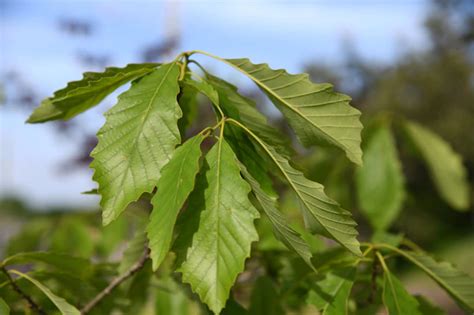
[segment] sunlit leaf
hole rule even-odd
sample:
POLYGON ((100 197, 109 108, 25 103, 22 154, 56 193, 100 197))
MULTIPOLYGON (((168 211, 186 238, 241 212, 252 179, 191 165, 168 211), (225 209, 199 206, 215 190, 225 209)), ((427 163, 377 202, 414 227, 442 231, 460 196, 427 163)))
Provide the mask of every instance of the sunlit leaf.
POLYGON ((452 149, 450 145, 437 135, 425 128, 413 122, 405 122, 407 133, 415 145, 426 162, 436 186, 443 199, 453 207, 458 210, 468 210, 469 204, 469 185, 467 179, 467 172, 462 163, 462 158, 452 149))
POLYGON ((168 252, 172 241, 174 227, 178 214, 194 187, 196 174, 199 172, 199 160, 201 156, 201 151, 200 146, 205 137, 199 134, 188 140, 181 146, 177 148, 170 160, 162 169, 162 175, 157 185, 158 189, 151 201, 153 206, 153 210, 146 230, 150 241, 149 246, 151 250, 151 257, 153 261, 153 269, 157 269, 168 252))
POLYGON ((146 64, 130 64, 123 68, 112 67, 106 68, 104 72, 85 72, 82 80, 70 82, 66 87, 55 92, 53 96, 42 101, 39 107, 37 107, 28 119, 28 123, 37 123, 59 119, 69 119, 79 114, 100 103, 103 99, 122 85, 132 80, 140 77, 152 71, 159 64, 144 63, 146 64))
POLYGON ((144 192, 151 192, 156 185, 160 176, 161 168, 167 163, 180 139, 177 123, 182 114, 176 99, 179 90, 178 79, 180 68, 176 63, 169 63, 161 66, 150 74, 132 85, 130 89, 119 96, 119 102, 106 113, 106 122, 98 134, 98 144, 91 154, 94 159, 91 166, 95 171, 93 178, 99 185, 98 191, 102 195, 101 204, 103 211, 103 223, 107 224, 117 218, 129 203, 136 201, 144 192))
POLYGON ((229 296, 229 292, 238 274, 243 270, 245 260, 250 254, 251 243, 257 240, 258 236, 253 222, 259 215, 258 211, 253 207, 248 198, 250 187, 240 176, 240 170, 235 156, 230 147, 224 139, 220 139, 205 157, 204 173, 196 183, 196 189, 190 199, 190 207, 186 212, 192 212, 192 220, 197 221, 197 230, 192 236, 192 243, 187 251, 185 260, 179 270, 183 276, 183 281, 189 283, 193 289, 214 313, 219 313, 225 305, 229 296))
POLYGON ((397 217, 402 207, 405 195, 404 186, 404 179, 393 136, 390 129, 386 126, 381 126, 372 134, 366 146, 363 159, 364 165, 357 170, 356 177, 358 200, 361 209, 373 227, 378 230, 384 230, 390 226, 397 217))

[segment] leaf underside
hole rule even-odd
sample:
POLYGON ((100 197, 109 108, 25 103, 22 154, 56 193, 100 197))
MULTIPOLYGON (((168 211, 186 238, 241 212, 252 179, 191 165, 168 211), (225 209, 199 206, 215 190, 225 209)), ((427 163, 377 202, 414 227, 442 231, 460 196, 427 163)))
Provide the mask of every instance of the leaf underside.
POLYGON ((55 92, 53 96, 44 100, 32 113, 27 122, 32 123, 39 123, 59 119, 69 119, 83 112, 100 103, 106 97, 122 85, 130 81, 140 77, 152 71, 159 64, 146 63, 142 64, 130 64, 123 68, 113 67, 107 68, 102 72, 85 72, 82 80, 69 82, 66 87, 55 92))
POLYGON ((130 89, 119 96, 119 102, 105 114, 107 120, 98 133, 98 144, 91 154, 94 159, 90 166, 95 170, 93 178, 99 184, 98 191, 102 195, 101 204, 103 211, 103 220, 104 226, 117 218, 127 205, 136 200, 145 192, 151 192, 159 180, 161 168, 167 163, 180 139, 177 123, 182 114, 176 98, 179 91, 178 78, 180 70, 176 63, 169 63, 161 66, 156 70, 132 85, 130 89))
POLYGON ((289 161, 280 155, 270 146, 260 140, 259 143, 264 149, 278 167, 292 189, 295 193, 305 220, 306 225, 310 228, 312 232, 322 234, 335 240, 352 252, 357 255, 361 255, 360 249, 360 245, 357 239, 358 232, 355 228, 356 224, 350 212, 340 207, 340 205, 325 194, 323 185, 306 178, 303 173, 297 170, 290 165, 289 161))
POLYGON ((331 84, 316 84, 311 82, 307 74, 292 75, 282 69, 276 70, 271 69, 267 64, 254 64, 246 59, 225 59, 223 60, 236 68, 255 82, 265 93, 287 119, 301 141, 306 146, 317 144, 329 144, 337 146, 344 151, 349 159, 357 164, 362 164, 362 152, 360 148, 362 125, 359 120, 360 112, 349 105, 350 97, 333 92, 331 84))
POLYGON ((418 309, 419 305, 418 301, 409 293, 405 289, 403 285, 395 276, 390 273, 387 269, 384 273, 383 288, 383 300, 386 307, 389 315, 403 315, 408 314, 417 315, 421 315, 418 309))
POLYGON ((422 270, 434 280, 456 300, 462 307, 474 313, 474 279, 465 273, 458 270, 449 263, 445 262, 438 262, 428 255, 423 253, 404 251, 402 255, 422 270))
POLYGON ((275 237, 286 245, 291 250, 298 254, 311 268, 314 268, 311 262, 312 253, 311 253, 310 248, 306 241, 301 238, 300 234, 295 231, 291 226, 287 224, 287 221, 283 214, 276 208, 276 199, 270 196, 265 192, 262 189, 256 179, 253 178, 247 170, 244 165, 241 164, 241 171, 244 177, 251 186, 256 198, 272 224, 275 237))

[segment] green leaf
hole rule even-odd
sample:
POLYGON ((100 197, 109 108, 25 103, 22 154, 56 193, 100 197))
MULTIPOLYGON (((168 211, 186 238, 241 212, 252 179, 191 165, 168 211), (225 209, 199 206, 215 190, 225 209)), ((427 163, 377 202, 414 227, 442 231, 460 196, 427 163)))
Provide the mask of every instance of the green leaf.
POLYGON ((169 251, 172 240, 174 227, 178 214, 194 187, 196 174, 199 172, 199 160, 201 156, 201 151, 200 147, 202 142, 206 137, 201 134, 199 134, 188 140, 181 146, 177 148, 169 162, 162 168, 162 175, 158 182, 157 191, 151 201, 153 208, 147 228, 148 237, 150 241, 151 257, 153 261, 153 270, 157 269, 169 251))
POLYGON ((429 300, 422 296, 419 295, 415 296, 415 297, 419 304, 419 310, 422 315, 444 315, 446 314, 443 310, 436 306, 432 304, 429 300))
POLYGON ((0 314, 5 315, 9 315, 10 313, 10 309, 8 305, 6 303, 1 297, 0 300, 0 314))
POLYGON ((53 267, 60 271, 65 272, 82 278, 88 276, 92 271, 92 266, 89 260, 84 258, 74 257, 69 255, 50 252, 29 252, 27 253, 21 253, 5 258, 1 264, 5 266, 38 263, 43 263, 53 267))
POLYGON ((183 113, 183 116, 179 119, 178 123, 178 127, 180 131, 181 137, 184 138, 186 134, 186 130, 190 127, 193 121, 196 117, 198 113, 198 105, 199 105, 197 97, 197 92, 194 88, 184 84, 181 80, 181 88, 180 92, 178 96, 178 102, 183 113))
POLYGON ((450 145, 437 135, 425 128, 413 122, 405 122, 406 132, 417 148, 427 164, 438 191, 442 197, 449 205, 458 210, 468 210, 469 204, 469 185, 467 179, 467 171, 463 165, 461 156, 454 152, 450 145))
POLYGON ((64 299, 55 295, 55 294, 50 291, 47 287, 43 285, 38 281, 23 273, 15 270, 9 270, 10 273, 16 274, 28 280, 41 290, 56 306, 60 310, 61 314, 66 315, 80 315, 80 311, 70 304, 64 299))
POLYGON ((222 310, 221 315, 248 315, 249 313, 244 307, 231 298, 228 301, 225 308, 222 310))
POLYGON ((275 315, 281 315, 285 314, 285 313, 280 303, 281 301, 279 297, 278 293, 273 282, 271 278, 267 276, 262 276, 257 279, 252 291, 250 308, 249 309, 249 315, 266 315, 270 314, 275 315))
POLYGON ((247 170, 244 165, 241 164, 241 171, 244 177, 251 186, 257 200, 272 224, 275 237, 296 253, 312 268, 314 268, 311 262, 311 258, 312 256, 309 245, 301 237, 291 226, 287 224, 287 220, 281 212, 276 207, 276 199, 270 196, 262 190, 259 183, 253 178, 247 170))
POLYGON ((179 91, 178 78, 180 71, 179 65, 174 63, 164 64, 147 76, 133 84, 131 88, 120 96, 117 104, 106 113, 106 122, 98 134, 98 144, 91 154, 94 159, 90 166, 95 170, 93 178, 99 185, 98 191, 102 195, 101 204, 103 211, 103 222, 105 226, 118 217, 128 204, 137 200, 145 192, 151 192, 159 180, 161 168, 167 163, 176 146, 181 141, 177 123, 182 114, 176 98, 179 91))
POLYGON ((319 143, 335 145, 345 151, 348 158, 355 163, 362 164, 362 152, 360 148, 362 125, 359 120, 360 112, 349 105, 350 97, 333 92, 331 84, 316 84, 311 82, 307 74, 290 75, 284 69, 274 70, 269 68, 267 64, 253 64, 247 59, 223 59, 228 63, 250 78, 265 92, 270 99, 286 117, 302 142, 306 146, 319 143))
POLYGON ((238 274, 243 270, 245 260, 250 254, 251 243, 259 239, 253 221, 260 216, 258 211, 253 207, 248 198, 250 187, 241 177, 237 159, 229 145, 224 139, 220 138, 217 144, 210 150, 205 159, 207 169, 197 182, 196 189, 191 198, 187 212, 192 211, 192 220, 199 220, 197 229, 192 238, 192 243, 186 254, 186 259, 179 270, 183 275, 183 281, 190 284, 192 288, 209 307, 217 315, 225 305, 229 296, 229 292, 238 274))
POLYGON ((156 309, 154 314, 160 315, 175 314, 177 315, 182 314, 191 314, 191 304, 184 291, 175 281, 169 278, 160 278, 160 283, 166 287, 161 289, 157 290, 156 297, 156 309))
POLYGON ((85 72, 82 80, 70 82, 66 87, 55 92, 53 96, 44 100, 34 111, 29 118, 27 122, 32 123, 37 123, 60 119, 69 119, 79 114, 100 103, 103 99, 122 85, 130 81, 140 77, 152 71, 159 64, 144 63, 146 64, 130 64, 123 68, 112 67, 106 68, 104 72, 85 72))
POLYGON ((404 315, 408 314, 415 315, 421 315, 418 309, 419 308, 419 304, 415 298, 415 297, 406 291, 403 285, 396 277, 392 275, 390 271, 386 270, 384 271, 383 294, 383 299, 384 303, 387 308, 389 315, 404 315))
POLYGON ((438 262, 428 255, 421 252, 406 251, 398 250, 399 253, 422 270, 435 281, 449 294, 463 307, 472 312, 474 312, 474 279, 465 273, 454 268, 450 263, 444 262, 438 262))
POLYGON ((390 226, 397 217, 402 207, 405 195, 404 186, 404 179, 393 136, 390 129, 386 126, 381 126, 371 136, 364 151, 364 165, 357 170, 356 177, 358 200, 361 209, 375 230, 384 230, 390 226))
POLYGON ((217 92, 212 85, 211 85, 204 79, 195 75, 193 80, 191 75, 184 77, 183 83, 184 85, 195 89, 195 91, 199 92, 205 95, 214 104, 219 104, 219 96, 217 92))
POLYGON ((348 314, 348 302, 354 281, 356 272, 355 268, 350 267, 342 269, 335 269, 327 274, 323 280, 314 284, 307 298, 307 302, 315 306, 320 310, 322 315, 337 315, 348 314))
POLYGON ((145 231, 138 229, 135 233, 134 237, 131 239, 127 245, 127 247, 123 253, 118 269, 119 274, 123 274, 127 272, 144 254, 147 245, 148 239, 147 239, 145 231))
POLYGON ((266 117, 258 111, 255 104, 252 100, 241 95, 238 91, 237 87, 217 77, 207 74, 207 80, 214 87, 218 94, 219 103, 227 117, 235 119, 241 122, 267 143, 273 146, 281 154, 287 157, 292 156, 294 152, 290 144, 288 137, 269 125, 266 117))
POLYGON ((321 184, 312 181, 306 178, 303 173, 293 168, 287 159, 278 154, 275 149, 264 142, 249 130, 247 131, 259 144, 277 166, 288 183, 295 193, 307 225, 313 232, 321 233, 335 240, 352 252, 357 255, 361 255, 360 249, 360 245, 356 237, 358 234, 355 228, 356 224, 353 220, 350 212, 341 208, 339 204, 327 196, 324 192, 324 188, 321 184))

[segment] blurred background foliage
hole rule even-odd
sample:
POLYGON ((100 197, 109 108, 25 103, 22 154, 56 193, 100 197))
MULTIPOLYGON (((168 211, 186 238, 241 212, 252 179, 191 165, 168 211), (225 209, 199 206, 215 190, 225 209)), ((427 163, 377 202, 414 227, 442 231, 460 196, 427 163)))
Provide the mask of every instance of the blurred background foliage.
MULTIPOLYGON (((310 150, 298 149, 302 156, 293 162, 306 172, 307 177, 324 184, 329 195, 352 211, 359 225, 360 240, 387 240, 403 234, 425 249, 453 262, 461 269, 474 276, 472 261, 474 257, 474 209, 472 201, 474 194, 474 38, 474 2, 467 0, 432 0, 423 25, 429 40, 429 46, 422 50, 406 50, 387 65, 362 58, 348 40, 344 45, 344 61, 339 65, 320 63, 316 60, 305 60, 305 68, 314 82, 329 82, 334 84, 336 90, 352 96, 352 104, 363 112, 364 134, 364 152, 368 163, 377 163, 379 154, 392 161, 378 167, 379 173, 371 174, 350 164, 341 152, 325 148, 310 150), (406 130, 406 121, 415 122, 446 140, 461 157, 467 172, 469 202, 463 211, 456 211, 457 206, 442 194, 429 164, 406 130), (389 199, 379 200, 365 196, 361 183, 364 177, 391 176, 391 183, 389 199), (392 210, 378 209, 378 204, 384 204, 392 210)), ((82 209, 59 208, 46 211, 32 207, 21 199, 5 196, 0 202, 0 257, 6 257, 21 252, 48 250, 85 258, 91 257, 97 263, 85 277, 95 277, 96 287, 82 288, 78 297, 76 288, 65 289, 64 296, 73 299, 92 297, 116 271, 114 266, 125 263, 121 258, 129 240, 133 239, 141 229, 140 222, 147 212, 147 201, 135 206, 117 221, 105 228, 101 226, 99 209, 82 209)), ((282 258, 276 254, 286 249, 274 239, 269 223, 262 219, 258 223, 261 240, 247 264, 247 271, 240 276, 234 291, 236 299, 250 304, 256 310, 263 301, 253 300, 249 284, 256 283, 256 289, 272 292, 272 278, 279 278, 290 302, 292 294, 297 304, 298 289, 288 288, 303 263, 292 257, 282 258)), ((145 315, 151 309, 163 314, 182 314, 196 312, 203 307, 194 300, 187 287, 178 287, 166 264, 160 271, 162 278, 149 287, 150 292, 138 295, 134 287, 142 288, 149 279, 150 268, 144 269, 117 293, 117 300, 104 303, 97 313, 109 311, 118 305, 124 310, 137 309, 126 297, 137 296, 136 300, 145 315), (158 297, 150 300, 147 296, 158 297)), ((416 271, 409 269, 403 264, 397 264, 412 292, 425 294, 448 310, 449 314, 461 313, 457 306, 430 282, 425 282, 416 271)), ((14 89, 17 102, 29 109, 38 104, 39 100, 32 87, 25 86, 20 77, 14 76, 1 81, 0 99, 9 98, 8 91, 14 89)), ((90 161, 89 152, 96 143, 94 134, 84 133, 76 121, 56 123, 57 129, 63 131, 80 130, 81 147, 77 156, 67 163, 68 167, 86 167, 90 161)), ((142 61, 155 61, 179 49, 179 34, 173 33, 143 49, 142 61)), ((62 30, 73 36, 93 34, 93 25, 71 20, 62 20, 59 24, 62 30)), ((280 188, 281 208, 295 224, 301 223, 296 210, 297 206, 290 193, 280 188)), ((80 53, 81 62, 93 68, 108 65, 110 56, 80 53)), ((52 273, 53 268, 34 275, 39 279, 48 279, 51 289, 71 274, 52 273)), ((258 90, 248 89, 243 93, 258 100, 262 110, 269 113, 265 100, 258 90)), ((314 236, 304 235, 316 251, 326 248, 326 242, 314 236)), ((199 119, 203 123, 212 117, 207 110, 210 106, 200 106, 199 119)), ((273 123, 288 131, 278 116, 273 115, 273 123)), ((272 310, 271 314, 279 314, 281 310, 272 310)), ((0 287, 1 294, 9 294, 0 287)))

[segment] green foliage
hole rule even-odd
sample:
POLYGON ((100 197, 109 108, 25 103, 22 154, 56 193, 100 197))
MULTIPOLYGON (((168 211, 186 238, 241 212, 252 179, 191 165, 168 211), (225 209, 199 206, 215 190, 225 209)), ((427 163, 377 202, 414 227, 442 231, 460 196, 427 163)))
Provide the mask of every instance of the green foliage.
POLYGON ((82 80, 70 82, 66 87, 55 92, 53 97, 45 99, 38 108, 37 107, 28 120, 29 123, 37 123, 59 119, 69 119, 85 111, 98 104, 108 95, 124 84, 132 80, 140 77, 150 72, 158 65, 156 64, 130 64, 123 68, 119 68, 113 67, 105 69, 103 73, 85 72, 82 80))
POLYGON ((364 166, 358 169, 356 175, 358 199, 361 209, 365 214, 374 228, 384 230, 391 225, 398 215, 401 209, 405 194, 404 189, 404 180, 397 154, 394 138, 389 127, 382 126, 373 132, 368 142, 364 151, 364 166))
POLYGON ((200 189, 195 191, 190 203, 194 206, 187 211, 196 211, 192 220, 199 220, 197 229, 192 238, 192 243, 186 253, 186 259, 180 268, 183 275, 183 281, 190 283, 192 288, 209 307, 214 313, 220 313, 225 304, 232 286, 237 276, 244 269, 244 261, 250 254, 251 243, 259 239, 253 223, 254 219, 258 218, 258 212, 249 201, 248 196, 250 189, 249 185, 242 179, 236 157, 230 147, 224 139, 220 139, 206 156, 204 170, 199 179, 198 185, 200 189))
POLYGON ((10 309, 8 305, 6 303, 1 297, 0 300, 0 314, 5 315, 9 315, 10 313, 10 309))
POLYGON ((361 164, 362 152, 360 148, 360 133, 362 126, 359 120, 360 112, 349 105, 350 98, 344 94, 333 93, 331 84, 316 84, 311 82, 307 74, 291 75, 282 69, 278 70, 270 69, 267 64, 253 64, 247 59, 226 59, 225 61, 241 71, 251 79, 264 91, 279 110, 284 114, 302 142, 306 146, 321 143, 328 143, 336 146, 344 150, 351 161, 361 164))
POLYGON ((34 279, 28 275, 18 271, 12 270, 10 272, 26 279, 32 283, 46 295, 54 304, 60 311, 64 315, 80 315, 80 313, 77 309, 62 298, 56 295, 49 289, 38 281, 34 279))
POLYGON ((438 262, 428 255, 424 253, 408 251, 401 251, 400 254, 402 255, 412 263, 422 270, 430 277, 434 280, 467 310, 474 311, 474 281, 465 273, 458 270, 449 263, 445 262, 438 262))
POLYGON ((98 144, 91 154, 94 160, 91 166, 94 170, 94 180, 99 183, 98 191, 102 197, 103 219, 104 225, 108 224, 118 217, 128 204, 137 200, 144 192, 152 192, 160 176, 160 170, 168 161, 180 139, 177 122, 182 115, 176 97, 179 91, 178 79, 179 73, 179 66, 174 62, 161 66, 150 74, 134 83, 131 88, 120 96, 118 104, 106 113, 107 121, 98 133, 98 144))
POLYGON ((324 279, 315 283, 312 287, 312 289, 309 293, 308 302, 316 306, 320 310, 322 315, 327 315, 348 314, 348 301, 354 281, 356 270, 352 267, 345 268, 337 268, 327 273, 324 279))
MULTIPOLYGON (((373 243, 360 243, 353 215, 330 196, 343 195, 350 210, 351 164, 319 146, 315 154, 323 153, 315 175, 300 165, 292 139, 273 127, 251 99, 241 95, 237 87, 211 74, 190 57, 196 54, 207 55, 232 67, 252 80, 281 112, 304 146, 329 145, 344 153, 355 164, 362 163, 360 112, 349 105, 350 97, 333 91, 330 84, 313 84, 305 74, 292 75, 283 70, 273 70, 266 64, 253 64, 247 59, 223 59, 198 50, 179 54, 171 63, 132 65, 122 68, 108 68, 102 73, 87 73, 82 80, 73 82, 44 101, 30 117, 29 122, 68 119, 96 105, 121 85, 132 81, 130 88, 118 97, 118 103, 105 113, 106 121, 98 133, 98 144, 91 154, 97 191, 101 198, 103 232, 98 227, 100 221, 91 216, 61 215, 40 224, 29 223, 10 246, 27 252, 9 256, 1 262, 0 287, 0 310, 10 308, 16 312, 25 306, 24 299, 52 314, 57 307, 63 314, 261 314, 302 314, 315 308, 327 315, 376 313, 385 305, 390 314, 425 314, 437 310, 425 300, 411 296, 389 268, 388 259, 402 257, 432 278, 467 311, 473 311, 474 281, 447 263, 439 263, 421 251, 404 249, 414 245, 401 236, 387 232, 401 211, 405 195, 405 182, 396 146, 398 122, 388 125, 385 121, 369 130, 363 165, 356 170, 357 202, 374 229, 373 243), (197 120, 198 93, 210 100, 216 123, 192 134, 197 120), (321 173, 330 188, 328 193, 317 178, 321 173), (17 265, 29 265, 26 274, 16 271, 17 265), (336 242, 322 242, 320 235, 336 242), (198 64, 202 72, 194 71, 193 64, 198 64), (376 271, 381 264, 383 276, 376 271)), ((443 197, 457 209, 467 208, 465 171, 459 158, 441 139, 413 123, 405 123, 407 132, 425 160, 443 197)))
POLYGON ((383 266, 385 267, 383 279, 383 300, 386 307, 388 311, 389 315, 396 315, 411 314, 416 315, 421 314, 418 310, 419 305, 416 299, 406 291, 403 285, 386 267, 385 262, 382 262, 383 266))
POLYGON ((169 251, 173 235, 173 229, 178 215, 189 194, 193 191, 196 175, 199 171, 199 160, 201 156, 201 151, 200 147, 205 137, 202 133, 188 140, 181 146, 177 148, 169 162, 162 170, 162 176, 158 182, 157 186, 162 188, 157 191, 151 202, 153 205, 153 209, 147 229, 148 236, 150 243, 151 256, 153 261, 153 269, 157 269, 169 251))
POLYGON ((420 125, 412 122, 406 122, 405 126, 408 135, 415 145, 426 162, 436 186, 440 194, 454 209, 460 210, 467 210, 469 206, 469 187, 467 181, 467 174, 465 169, 462 164, 462 160, 460 156, 452 150, 448 143, 447 143, 438 136, 420 125))

